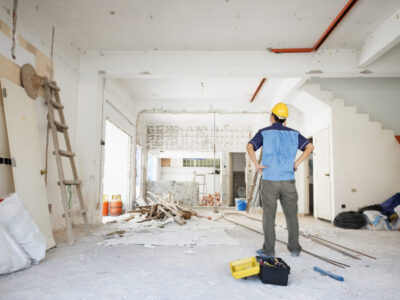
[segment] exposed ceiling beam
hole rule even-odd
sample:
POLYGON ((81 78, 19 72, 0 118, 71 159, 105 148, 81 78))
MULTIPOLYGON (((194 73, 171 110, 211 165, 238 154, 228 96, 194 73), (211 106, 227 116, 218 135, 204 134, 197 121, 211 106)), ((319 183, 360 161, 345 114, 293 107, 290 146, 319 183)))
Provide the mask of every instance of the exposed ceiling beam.
POLYGON ((266 78, 262 78, 262 80, 261 80, 259 85, 253 95, 251 99, 250 98, 250 103, 252 103, 256 97, 260 90, 264 84, 266 80, 266 78))
POLYGON ((128 79, 137 78, 255 78, 267 78, 298 77, 307 78, 311 76, 326 77, 358 77, 362 76, 387 77, 400 77, 400 53, 394 53, 376 62, 368 67, 368 73, 361 73, 362 69, 358 68, 358 53, 353 49, 321 49, 316 53, 295 53, 291 55, 277 55, 262 50, 258 51, 87 51, 80 56, 80 73, 83 77, 92 76, 96 78, 100 76, 110 78, 128 79))
POLYGON ((344 7, 335 18, 328 27, 312 48, 273 48, 268 50, 272 52, 275 53, 300 53, 317 51, 324 42, 337 26, 351 9, 356 3, 359 0, 349 0, 344 7))
POLYGON ((363 45, 360 52, 358 63, 359 67, 365 67, 369 65, 375 61, 390 50, 397 44, 400 42, 400 9, 388 19, 378 28, 369 36, 364 40, 363 45))

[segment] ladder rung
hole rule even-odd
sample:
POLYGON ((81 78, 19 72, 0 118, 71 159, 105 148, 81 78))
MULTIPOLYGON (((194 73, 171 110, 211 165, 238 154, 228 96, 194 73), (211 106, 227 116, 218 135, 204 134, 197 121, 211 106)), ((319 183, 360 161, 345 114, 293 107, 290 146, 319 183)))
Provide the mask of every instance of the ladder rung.
MULTIPOLYGON (((81 181, 79 180, 65 180, 63 181, 65 185, 80 185, 81 183, 81 181)), ((59 182, 58 183, 59 185, 59 182)))
POLYGON ((56 127, 57 131, 62 132, 64 132, 62 131, 68 129, 68 127, 66 124, 56 121, 54 121, 54 123, 56 127))
POLYGON ((63 109, 64 107, 62 104, 58 103, 52 99, 53 100, 50 100, 51 105, 55 108, 59 109, 63 109))
POLYGON ((73 152, 71 152, 63 150, 59 150, 59 154, 62 156, 69 157, 74 157, 75 155, 75 153, 73 152))
MULTIPOLYGON (((88 211, 85 209, 81 209, 83 210, 78 210, 70 211, 68 212, 69 216, 73 215, 86 213, 88 211)), ((65 217, 65 213, 63 213, 62 216, 65 217)))
POLYGON ((48 86, 54 90, 59 91, 60 91, 60 89, 55 82, 48 82, 48 86))

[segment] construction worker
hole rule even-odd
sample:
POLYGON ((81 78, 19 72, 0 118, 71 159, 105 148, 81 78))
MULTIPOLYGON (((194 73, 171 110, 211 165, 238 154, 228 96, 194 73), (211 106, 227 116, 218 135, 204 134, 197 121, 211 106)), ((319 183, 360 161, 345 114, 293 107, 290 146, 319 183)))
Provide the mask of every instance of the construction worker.
POLYGON ((259 130, 255 136, 251 139, 247 145, 247 151, 258 172, 262 174, 261 189, 261 203, 263 210, 263 220, 264 242, 263 248, 256 252, 262 255, 275 256, 275 221, 277 206, 277 200, 280 199, 281 204, 286 220, 288 232, 288 249, 292 256, 299 256, 302 248, 299 243, 299 239, 298 208, 297 204, 298 196, 295 184, 295 178, 294 173, 302 162, 311 154, 314 148, 310 142, 296 130, 286 127, 286 120, 289 115, 287 106, 283 103, 278 103, 272 108, 270 119, 271 126, 259 130), (263 145, 261 166, 257 161, 255 153, 263 145), (295 161, 297 150, 304 151, 295 161))

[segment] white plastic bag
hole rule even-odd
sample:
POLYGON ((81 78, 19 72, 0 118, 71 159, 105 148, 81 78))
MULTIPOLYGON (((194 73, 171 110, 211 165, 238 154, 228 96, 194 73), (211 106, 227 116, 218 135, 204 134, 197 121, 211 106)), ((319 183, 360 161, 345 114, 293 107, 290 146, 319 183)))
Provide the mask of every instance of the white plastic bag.
POLYGON ((362 213, 366 216, 367 222, 367 229, 372 230, 391 230, 390 226, 388 222, 387 217, 380 212, 378 211, 370 210, 372 211, 365 211, 362 213))
POLYGON ((20 270, 26 268, 30 266, 31 262, 29 258, 26 254, 18 245, 8 232, 4 226, 0 222, 0 275, 6 274, 20 270))
POLYGON ((26 253, 34 264, 36 264, 45 257, 46 245, 46 241, 44 236, 40 231, 36 223, 32 220, 27 211, 24 207, 22 202, 15 192, 5 197, 3 201, 0 204, 0 223, 2 223, 17 243, 26 253))

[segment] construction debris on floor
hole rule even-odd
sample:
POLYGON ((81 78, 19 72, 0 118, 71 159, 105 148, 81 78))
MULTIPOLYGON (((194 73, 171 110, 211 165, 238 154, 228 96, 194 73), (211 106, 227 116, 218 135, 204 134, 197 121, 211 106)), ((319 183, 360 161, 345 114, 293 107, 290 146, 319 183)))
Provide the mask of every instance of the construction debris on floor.
POLYGON ((400 230, 400 193, 397 193, 381 204, 369 205, 361 208, 357 211, 340 212, 335 218, 333 224, 337 227, 348 229, 367 229, 376 231, 377 230, 400 230))

